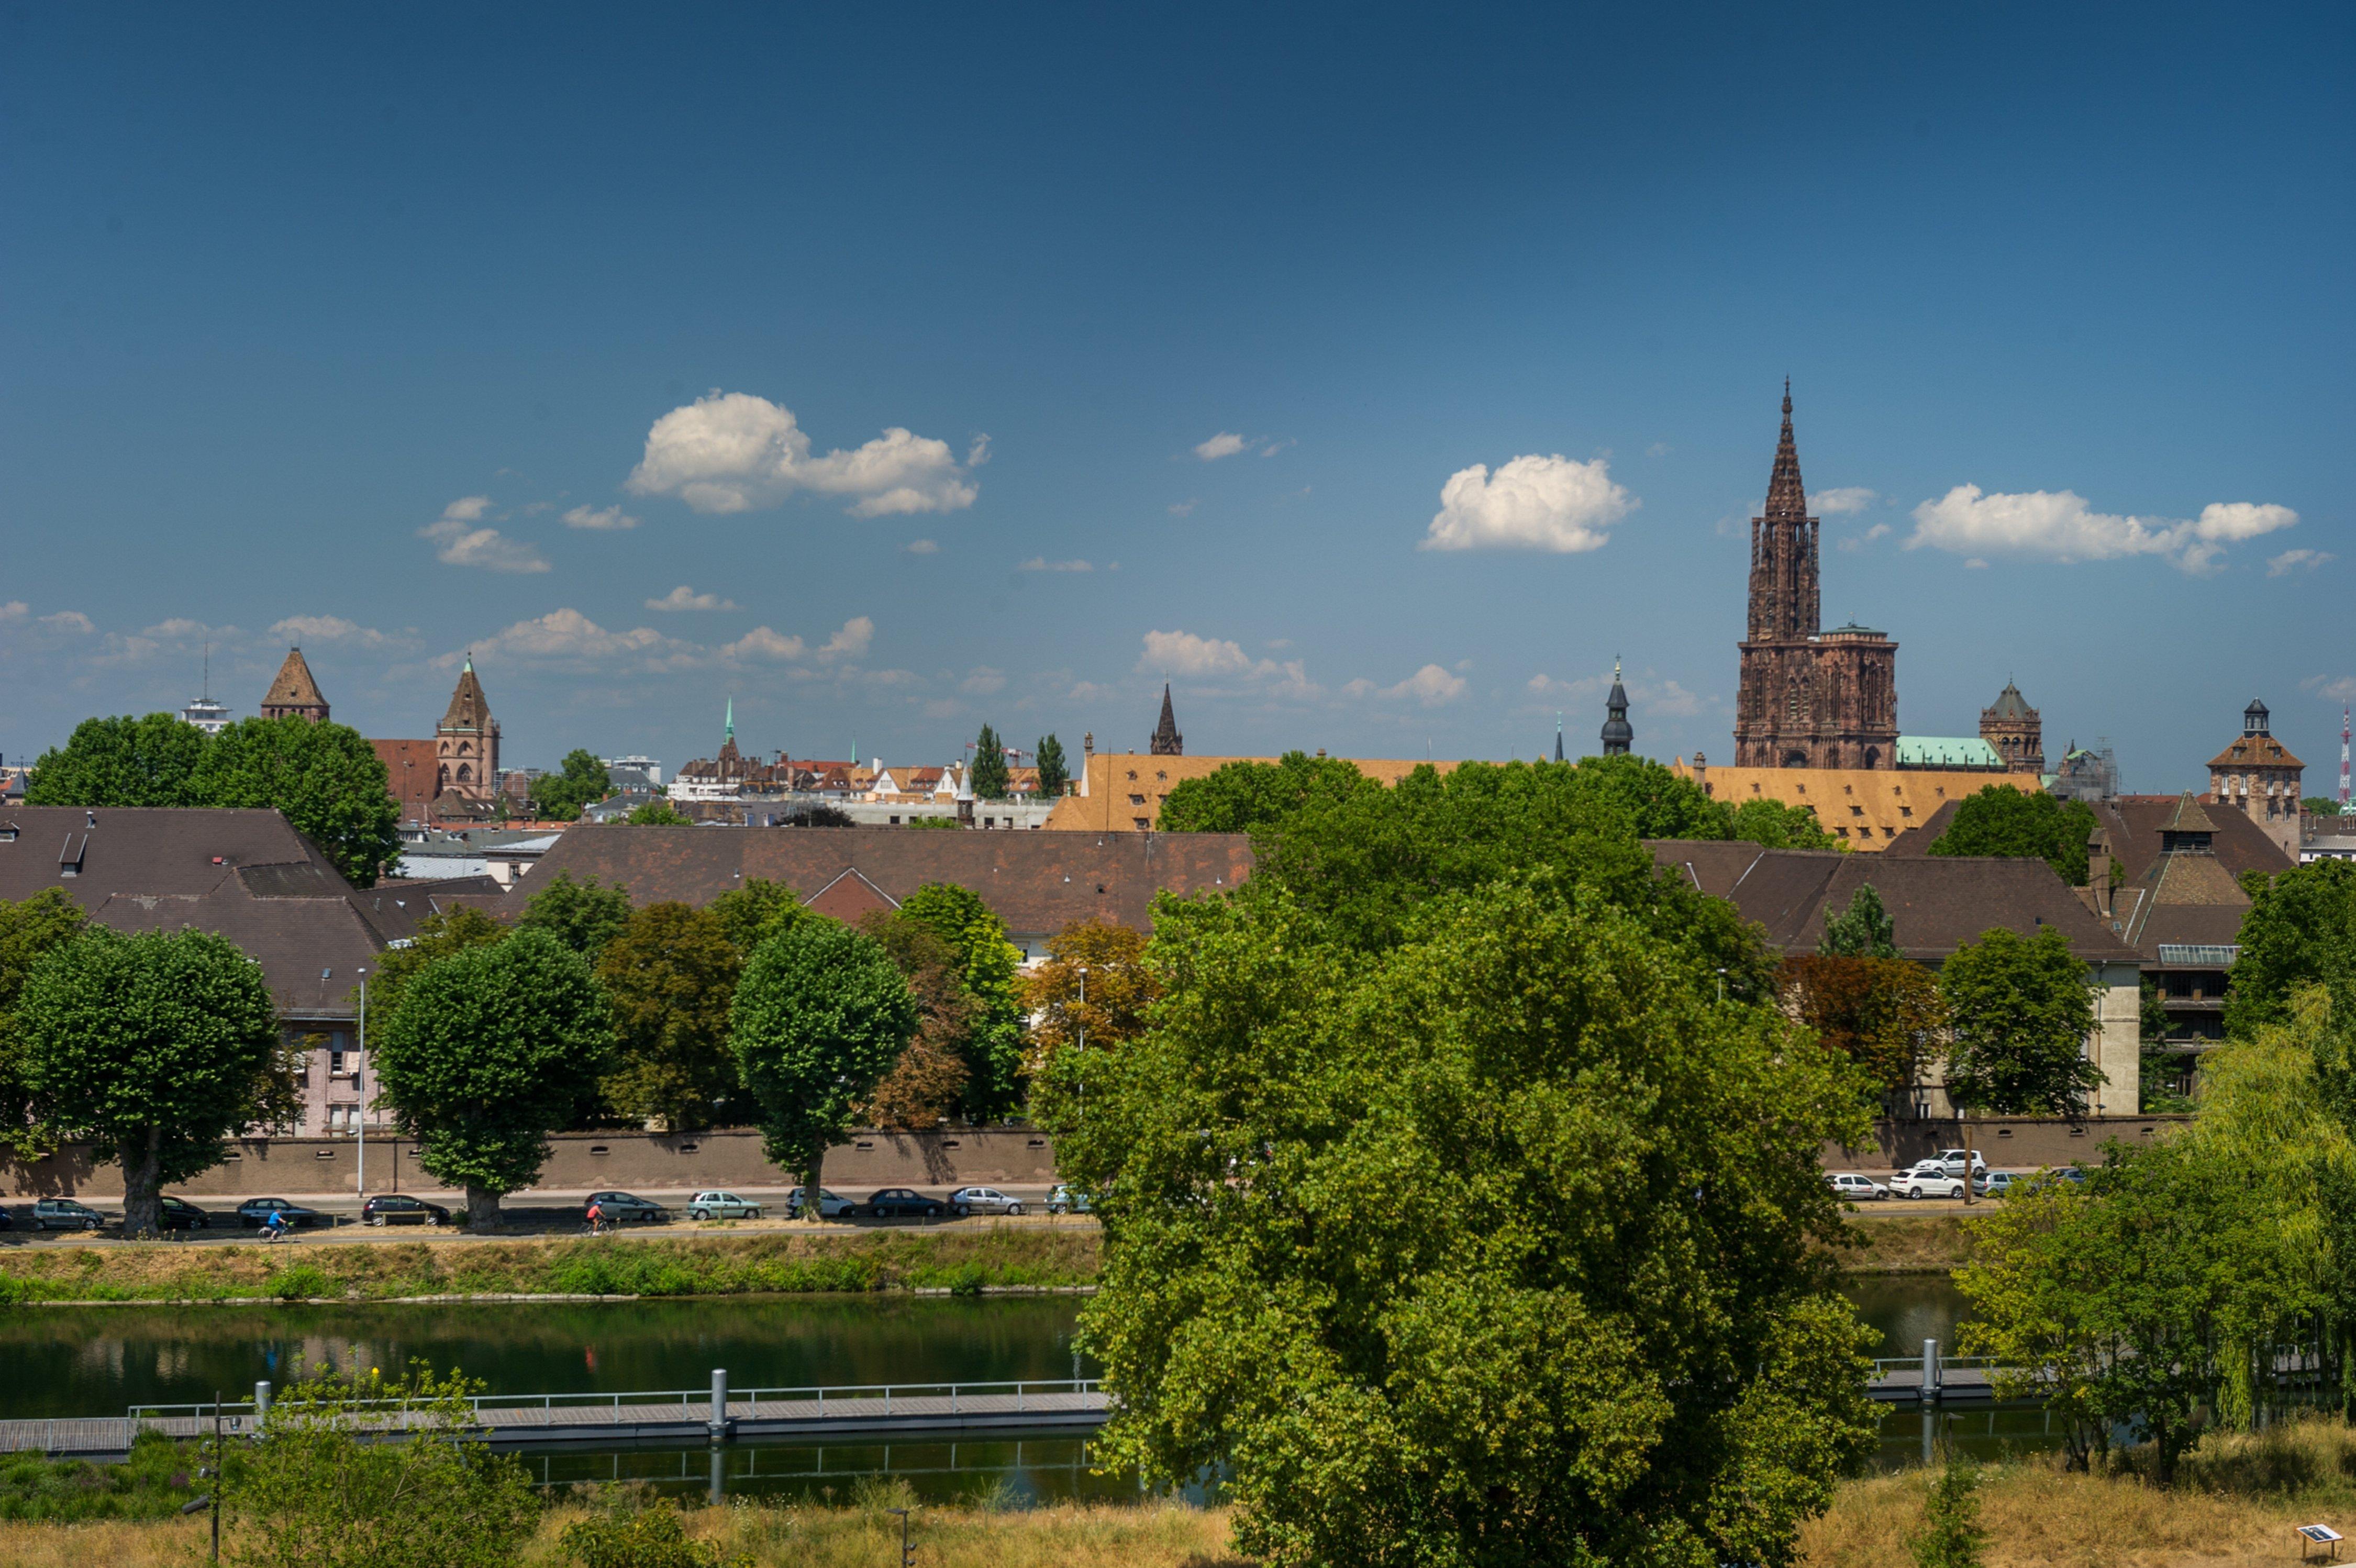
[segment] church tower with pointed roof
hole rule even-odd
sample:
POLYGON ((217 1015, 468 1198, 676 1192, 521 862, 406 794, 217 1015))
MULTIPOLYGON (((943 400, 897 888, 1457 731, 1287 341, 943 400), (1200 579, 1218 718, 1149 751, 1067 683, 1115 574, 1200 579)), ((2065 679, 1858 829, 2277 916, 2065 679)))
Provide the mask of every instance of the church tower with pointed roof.
POLYGON ((499 729, 468 656, 434 737, 439 793, 485 808, 492 804, 499 789, 499 729))
POLYGON ((1183 736, 1176 727, 1170 687, 1166 682, 1159 723, 1150 743, 1149 754, 1160 756, 1183 756, 1183 736))
POLYGON ((317 724, 329 720, 330 709, 298 647, 292 647, 260 706, 261 717, 271 719, 292 716, 304 718, 317 724))
POLYGON ((1633 727, 1628 720, 1629 700, 1622 682, 1620 662, 1615 659, 1613 682, 1607 698, 1607 719, 1599 735, 1602 756, 1629 756, 1634 736, 1633 727))
POLYGON ((2044 760, 2041 744, 2041 721, 2039 711, 2028 705, 2018 686, 2009 681, 1994 703, 1981 712, 1979 734, 2004 760, 2008 771, 2042 775, 2044 760))
POLYGON ((1735 733, 1737 767, 1872 769, 1896 767, 1895 644, 1884 632, 1852 623, 1821 630, 1819 519, 1810 516, 1796 452, 1788 379, 1782 405, 1782 425, 1763 513, 1752 519, 1747 637, 1742 642, 1735 733))

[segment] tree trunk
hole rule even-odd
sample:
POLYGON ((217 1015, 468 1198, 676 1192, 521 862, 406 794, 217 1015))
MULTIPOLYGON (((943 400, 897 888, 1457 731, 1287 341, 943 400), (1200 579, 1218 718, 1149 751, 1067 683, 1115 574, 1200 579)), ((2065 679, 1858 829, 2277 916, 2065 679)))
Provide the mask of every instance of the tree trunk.
POLYGON ((1974 1203, 1973 1190, 1975 1153, 1972 1125, 1967 1118, 1959 1119, 1965 1150, 1965 1202, 1967 1207, 1974 1203))
POLYGON ((469 1184, 466 1190, 466 1221, 470 1230, 481 1232, 497 1229, 502 1222, 500 1193, 469 1184))
POLYGON ((123 1233, 126 1237, 153 1237, 160 1234, 160 1126, 149 1126, 144 1139, 126 1140, 119 1151, 124 1176, 124 1212, 123 1233))
POLYGON ((825 1219, 822 1204, 822 1176, 824 1152, 822 1144, 809 1157, 803 1177, 804 1202, 803 1207, 804 1217, 811 1221, 823 1222, 825 1219))

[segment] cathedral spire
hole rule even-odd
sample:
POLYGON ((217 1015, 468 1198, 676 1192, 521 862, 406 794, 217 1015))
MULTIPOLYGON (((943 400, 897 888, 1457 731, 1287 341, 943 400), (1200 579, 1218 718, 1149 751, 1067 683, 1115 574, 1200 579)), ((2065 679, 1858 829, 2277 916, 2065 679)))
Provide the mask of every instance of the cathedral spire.
POLYGON ((1170 687, 1166 682, 1159 723, 1150 743, 1150 755, 1183 756, 1183 736, 1176 727, 1170 687))
POLYGON ((1788 376, 1782 404, 1782 424, 1763 516, 1768 521, 1796 521, 1806 515, 1806 499, 1798 461, 1792 421, 1793 407, 1788 376))

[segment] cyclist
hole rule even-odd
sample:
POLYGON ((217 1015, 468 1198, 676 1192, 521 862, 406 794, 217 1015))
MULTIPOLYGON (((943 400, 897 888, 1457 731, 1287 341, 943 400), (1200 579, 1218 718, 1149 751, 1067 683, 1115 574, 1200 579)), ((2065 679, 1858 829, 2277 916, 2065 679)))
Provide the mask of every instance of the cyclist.
POLYGON ((283 1211, 273 1208, 269 1213, 262 1226, 262 1240, 266 1242, 276 1242, 284 1240, 286 1232, 286 1221, 283 1211))
POLYGON ((593 1197, 587 1210, 586 1216, 590 1235, 594 1236, 602 1233, 605 1217, 601 1203, 593 1197))

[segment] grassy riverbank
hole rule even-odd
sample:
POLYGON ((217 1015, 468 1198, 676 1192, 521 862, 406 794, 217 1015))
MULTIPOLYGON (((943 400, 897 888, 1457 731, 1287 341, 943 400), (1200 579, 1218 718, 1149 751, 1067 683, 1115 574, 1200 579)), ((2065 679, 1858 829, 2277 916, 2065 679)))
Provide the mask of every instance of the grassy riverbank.
POLYGON ((285 1246, 151 1243, 20 1249, 0 1255, 0 1301, 226 1301, 255 1298, 381 1300, 461 1295, 600 1295, 691 1296, 747 1294, 1072 1286, 1093 1283, 1098 1269, 1099 1234, 1094 1228, 964 1227, 945 1230, 757 1231, 658 1237, 502 1239, 454 1237, 399 1242, 311 1240, 285 1246))
MULTIPOLYGON (((1982 1491, 1987 1568, 2206 1568, 2289 1560, 2292 1524, 2322 1520, 2347 1530, 2356 1520, 2356 1431, 2321 1419, 2254 1435, 2211 1438, 2186 1460, 2184 1482, 2169 1491, 2151 1487, 2129 1466, 2104 1475, 2068 1475, 2048 1455, 1987 1468, 1982 1491)), ((1222 1509, 1068 1505, 1023 1510, 916 1505, 913 1535, 923 1563, 953 1568, 1248 1568, 1228 1548, 1229 1516, 1222 1509)), ((884 1510, 913 1504, 904 1486, 859 1485, 844 1506, 814 1508, 742 1501, 685 1514, 687 1532, 768 1568, 864 1568, 896 1559, 899 1521, 884 1510)), ((1845 1483, 1827 1515, 1803 1529, 1801 1561, 1812 1568, 1912 1568, 1906 1536, 1919 1526, 1929 1474, 1917 1472, 1845 1483)), ((188 1563, 202 1546, 205 1520, 175 1519, 147 1522, 99 1520, 79 1525, 0 1522, 0 1561, 25 1568, 86 1568, 93 1563, 147 1568, 188 1563)), ((582 1509, 566 1505, 551 1509, 520 1563, 524 1568, 557 1568, 557 1534, 582 1509)))
POLYGON ((1929 1214, 1893 1212, 1878 1206, 1854 1215, 1854 1227, 1863 1244, 1839 1252, 1839 1264, 1845 1271, 1859 1273, 1944 1273, 1971 1260, 1973 1242, 1961 1213, 1929 1214))

